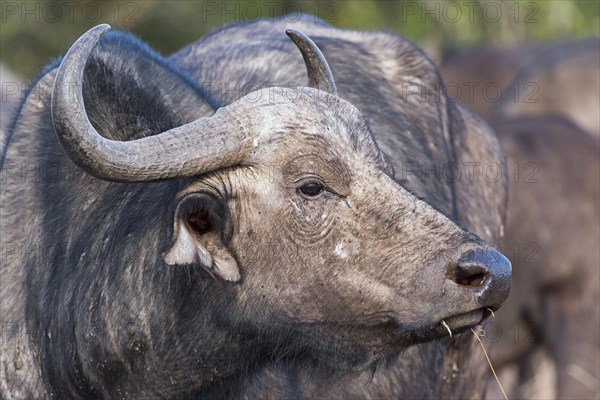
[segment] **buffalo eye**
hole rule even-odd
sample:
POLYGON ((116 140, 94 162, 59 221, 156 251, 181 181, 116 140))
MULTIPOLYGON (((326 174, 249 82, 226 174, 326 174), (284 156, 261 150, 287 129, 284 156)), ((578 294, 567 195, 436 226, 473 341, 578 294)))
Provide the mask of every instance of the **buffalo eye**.
POLYGON ((323 190, 323 188, 321 185, 317 183, 312 182, 304 185, 297 189, 302 193, 302 194, 308 197, 315 197, 319 195, 323 190))

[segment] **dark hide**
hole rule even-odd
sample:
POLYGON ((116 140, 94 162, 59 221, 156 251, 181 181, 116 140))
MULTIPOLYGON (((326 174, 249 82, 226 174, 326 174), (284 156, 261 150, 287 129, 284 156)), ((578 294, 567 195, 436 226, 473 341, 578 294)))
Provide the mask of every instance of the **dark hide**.
MULTIPOLYGON (((15 282, 2 293, 1 313, 4 326, 2 339, 17 343, 30 338, 43 365, 41 380, 46 387, 32 386, 38 372, 31 365, 31 355, 21 354, 16 346, 2 355, 3 362, 9 357, 22 366, 10 379, 13 396, 26 398, 54 396, 58 398, 124 397, 133 387, 114 386, 115 392, 106 392, 111 386, 96 386, 96 382, 122 379, 124 374, 141 374, 139 379, 130 379, 148 391, 167 394, 176 387, 176 371, 165 371, 158 365, 155 371, 135 369, 146 357, 150 340, 156 348, 152 356, 164 360, 178 355, 161 353, 164 343, 181 334, 192 321, 185 307, 187 297, 208 295, 208 291, 193 290, 198 283, 189 269, 182 267, 167 275, 154 268, 139 269, 138 265, 155 265, 160 255, 155 249, 163 247, 170 234, 173 202, 178 186, 177 181, 135 185, 104 182, 84 173, 67 159, 58 143, 50 121, 49 94, 58 63, 54 63, 31 88, 15 125, 3 163, 1 228, 3 240, 2 280, 15 282), (173 388, 151 388, 156 377, 167 372, 173 375, 173 388), (140 286, 157 288, 131 300, 130 293, 140 286), (167 316, 167 320, 153 318, 147 308, 167 316), (16 288, 21 282, 27 282, 27 294, 16 288), (28 317, 24 322, 18 316, 23 306, 28 317), (102 298, 93 296, 99 289, 108 295, 102 298), (34 229, 26 232, 17 227, 23 224, 34 229), (124 336, 130 343, 115 342, 124 336), (76 201, 81 207, 66 207, 76 201), (10 231, 10 243, 3 238, 10 231)), ((91 122, 104 136, 116 138, 115 132, 122 132, 130 138, 158 133, 212 112, 214 103, 189 77, 128 34, 110 33, 103 38, 87 68, 83 91, 91 122)), ((195 356, 189 363, 199 363, 195 356)))

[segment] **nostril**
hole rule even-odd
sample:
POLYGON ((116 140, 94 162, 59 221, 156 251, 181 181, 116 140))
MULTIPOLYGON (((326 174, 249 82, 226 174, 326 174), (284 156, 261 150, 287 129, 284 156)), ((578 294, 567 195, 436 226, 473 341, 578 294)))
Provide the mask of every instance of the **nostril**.
POLYGON ((483 285, 485 281, 486 275, 485 273, 465 274, 459 270, 457 274, 455 279, 456 283, 462 286, 465 286, 473 288, 477 288, 483 285))
POLYGON ((478 288, 484 285, 489 275, 489 270, 483 265, 473 260, 463 258, 456 264, 454 264, 450 270, 450 274, 449 278, 456 283, 461 286, 474 289, 478 288))

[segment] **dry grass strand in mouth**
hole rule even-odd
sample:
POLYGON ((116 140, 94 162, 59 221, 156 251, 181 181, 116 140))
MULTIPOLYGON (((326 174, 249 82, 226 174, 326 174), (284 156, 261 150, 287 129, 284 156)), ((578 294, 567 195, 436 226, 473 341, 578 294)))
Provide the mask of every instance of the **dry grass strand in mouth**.
POLYGON ((483 344, 479 336, 474 330, 472 327, 471 330, 478 341, 482 349, 486 359, 492 371, 498 385, 504 396, 505 400, 509 400, 507 396, 494 369, 487 353, 483 344))
POLYGON ((452 333, 450 328, 447 323, 443 320, 442 319, 441 323, 448 331, 449 332, 449 336, 452 337, 452 333))

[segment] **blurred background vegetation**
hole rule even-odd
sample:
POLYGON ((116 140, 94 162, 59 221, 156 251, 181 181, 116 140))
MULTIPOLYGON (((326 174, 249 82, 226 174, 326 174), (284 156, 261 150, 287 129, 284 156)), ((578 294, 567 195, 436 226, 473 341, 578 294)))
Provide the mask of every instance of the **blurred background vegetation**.
POLYGON ((0 3, 0 61, 21 76, 30 79, 53 58, 64 53, 87 28, 103 22, 133 32, 162 54, 169 54, 227 23, 265 18, 269 19, 295 12, 311 13, 336 26, 354 29, 382 29, 397 32, 412 39, 426 49, 435 59, 452 50, 484 45, 503 47, 530 42, 556 41, 600 35, 600 0, 548 0, 526 1, 476 0, 441 0, 411 1, 389 0, 307 1, 294 0, 202 1, 198 0, 162 1, 147 0, 137 1, 2 1, 0 3))

